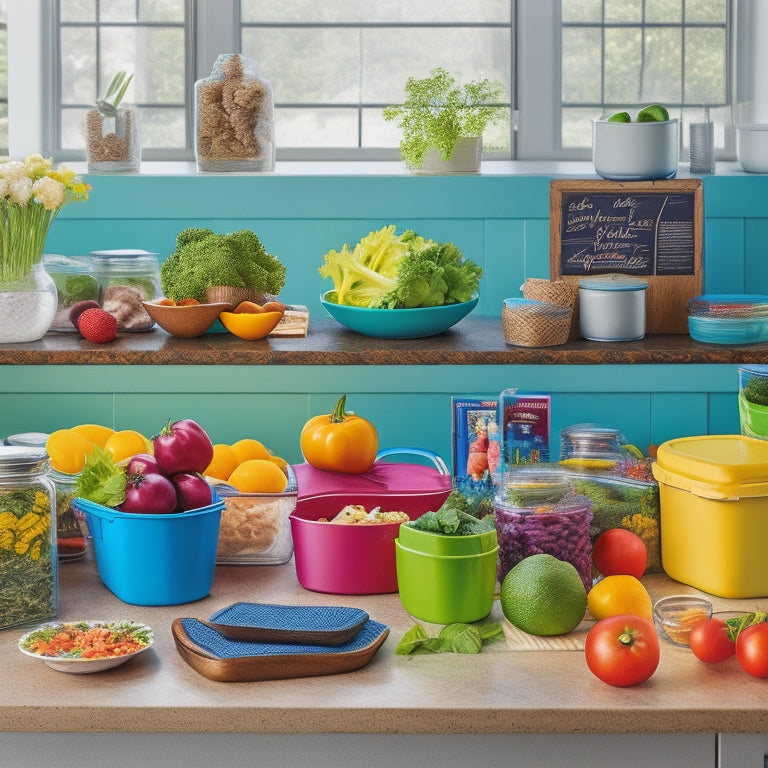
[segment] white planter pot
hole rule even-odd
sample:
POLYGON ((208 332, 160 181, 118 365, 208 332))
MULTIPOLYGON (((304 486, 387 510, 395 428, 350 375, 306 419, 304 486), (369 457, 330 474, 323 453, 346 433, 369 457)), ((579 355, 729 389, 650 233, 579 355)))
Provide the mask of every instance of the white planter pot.
POLYGON ((677 118, 669 121, 624 123, 601 120, 593 121, 593 160, 596 172, 605 179, 633 181, 675 178, 678 170, 679 154, 679 127, 677 118))
POLYGON ((482 137, 474 137, 470 138, 461 138, 457 140, 454 151, 448 160, 444 160, 438 150, 433 147, 428 151, 421 168, 412 168, 411 173, 415 175, 441 175, 464 174, 476 174, 480 172, 480 168, 482 152, 482 137))

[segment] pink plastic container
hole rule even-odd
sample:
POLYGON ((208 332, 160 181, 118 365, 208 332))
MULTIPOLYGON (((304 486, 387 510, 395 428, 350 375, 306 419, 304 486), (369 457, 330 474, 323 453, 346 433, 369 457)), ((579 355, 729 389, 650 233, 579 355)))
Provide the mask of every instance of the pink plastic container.
POLYGON ((392 593, 398 591, 396 569, 395 540, 399 534, 400 523, 357 525, 331 524, 319 518, 331 519, 347 504, 359 504, 370 510, 379 505, 383 511, 404 511, 412 519, 440 507, 451 492, 452 484, 449 470, 440 457, 431 452, 413 448, 397 448, 381 451, 372 469, 362 475, 346 475, 318 470, 307 464, 293 466, 297 481, 298 493, 296 508, 290 516, 297 579, 303 588, 318 592, 347 595, 392 593), (388 463, 381 459, 397 454, 414 454, 430 459, 435 467, 417 464, 388 463))

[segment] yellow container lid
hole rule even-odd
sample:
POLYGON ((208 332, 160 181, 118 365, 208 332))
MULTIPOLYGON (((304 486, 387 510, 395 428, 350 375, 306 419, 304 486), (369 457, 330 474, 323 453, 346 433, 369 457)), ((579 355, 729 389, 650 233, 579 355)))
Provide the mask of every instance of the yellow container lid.
POLYGON ((657 481, 690 492, 694 495, 712 499, 737 499, 743 497, 768 496, 768 442, 743 435, 712 435, 673 439, 660 445, 652 469, 657 481))

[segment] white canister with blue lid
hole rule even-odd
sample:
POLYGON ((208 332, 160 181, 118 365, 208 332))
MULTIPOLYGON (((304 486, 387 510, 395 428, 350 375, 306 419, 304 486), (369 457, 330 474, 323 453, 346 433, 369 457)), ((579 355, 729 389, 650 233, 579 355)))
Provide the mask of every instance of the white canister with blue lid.
POLYGON ((579 284, 579 319, 581 336, 589 340, 598 341, 626 341, 642 339, 645 335, 646 319, 646 290, 648 286, 647 280, 620 274, 607 274, 580 279, 579 284))

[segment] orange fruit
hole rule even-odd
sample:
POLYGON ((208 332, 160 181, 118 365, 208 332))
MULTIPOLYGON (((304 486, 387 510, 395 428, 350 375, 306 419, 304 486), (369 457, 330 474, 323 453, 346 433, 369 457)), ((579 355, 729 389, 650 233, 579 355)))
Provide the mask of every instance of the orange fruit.
POLYGON ((153 446, 151 441, 139 432, 134 430, 121 430, 115 432, 105 443, 104 449, 112 454, 113 460, 118 463, 140 453, 153 453, 153 446))
POLYGON ((283 473, 287 475, 288 471, 288 462, 284 459, 276 455, 270 454, 269 459, 279 467, 283 473))
POLYGON ((239 464, 252 459, 263 459, 268 460, 270 457, 270 452, 262 443, 257 440, 249 438, 245 438, 238 441, 231 445, 231 449, 238 463, 239 464))
POLYGON ((76 433, 96 444, 103 449, 110 436, 114 434, 115 430, 109 427, 96 424, 81 424, 71 428, 71 431, 76 433))
POLYGON ((82 471, 86 462, 86 458, 96 447, 95 443, 78 434, 70 429, 59 429, 50 434, 46 442, 46 447, 49 457, 49 465, 55 470, 67 474, 76 474, 82 471))
POLYGON ((213 444, 213 457, 208 467, 204 470, 203 475, 217 479, 226 481, 239 463, 230 445, 221 443, 223 444, 213 444))
POLYGON ((590 614, 597 620, 620 614, 627 614, 639 616, 652 622, 652 601, 644 585, 634 576, 622 574, 605 576, 591 588, 587 595, 587 607, 590 614))
POLYGON ((281 493, 287 487, 287 477, 275 463, 269 460, 261 459, 250 459, 239 464, 228 478, 228 483, 242 493, 281 493))

